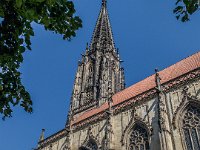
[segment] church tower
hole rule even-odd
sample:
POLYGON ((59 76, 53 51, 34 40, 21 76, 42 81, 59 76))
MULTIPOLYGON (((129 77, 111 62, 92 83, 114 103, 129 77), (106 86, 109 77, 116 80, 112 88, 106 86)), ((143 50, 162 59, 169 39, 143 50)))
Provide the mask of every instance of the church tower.
POLYGON ((115 47, 112 32, 108 14, 106 0, 102 0, 102 4, 97 22, 93 34, 92 40, 90 45, 87 44, 85 52, 82 56, 82 60, 78 62, 78 68, 75 79, 74 86, 72 94, 71 103, 71 111, 74 115, 79 114, 87 110, 101 106, 105 102, 109 100, 113 94, 120 91, 125 88, 124 77, 124 70, 120 64, 120 60, 118 51, 115 47))

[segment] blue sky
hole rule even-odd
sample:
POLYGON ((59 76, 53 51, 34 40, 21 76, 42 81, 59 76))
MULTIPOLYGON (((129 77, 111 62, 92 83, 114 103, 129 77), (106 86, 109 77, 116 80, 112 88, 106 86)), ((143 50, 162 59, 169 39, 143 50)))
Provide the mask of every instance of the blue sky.
MULTIPOLYGON (((2 150, 30 150, 36 146, 42 128, 46 129, 45 135, 46 137, 58 131, 64 127, 68 110, 69 102, 78 61, 81 57, 80 54, 84 52, 87 42, 90 42, 92 34, 100 8, 101 0, 74 0, 77 13, 83 20, 83 27, 77 32, 77 36, 70 42, 62 40, 62 36, 44 31, 42 27, 34 24, 35 35, 32 39, 32 51, 29 51, 24 54, 25 59, 22 65, 21 70, 23 74, 22 77, 23 82, 32 97, 34 110, 32 114, 27 114, 19 107, 14 108, 13 118, 9 118, 4 121, 0 120, 0 146, 2 150)), ((200 50, 200 32, 199 28, 200 22, 200 12, 193 15, 190 22, 186 23, 182 23, 176 20, 172 12, 175 1, 159 0, 155 0, 151 1, 147 0, 140 1, 132 0, 108 0, 108 9, 116 47, 119 48, 121 59, 124 61, 123 65, 125 69, 126 84, 129 86, 141 80, 154 73, 155 68, 163 69, 200 50)))

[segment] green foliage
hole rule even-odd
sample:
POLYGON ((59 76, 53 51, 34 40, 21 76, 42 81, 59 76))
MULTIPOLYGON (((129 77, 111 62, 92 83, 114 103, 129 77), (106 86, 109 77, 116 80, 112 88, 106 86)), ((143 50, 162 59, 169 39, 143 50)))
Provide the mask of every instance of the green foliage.
POLYGON ((200 5, 198 4, 200 4, 200 0, 177 0, 176 5, 178 5, 173 11, 176 16, 177 20, 182 20, 180 21, 185 22, 189 21, 189 19, 190 15, 191 15, 197 11, 198 11, 200 5))
POLYGON ((31 113, 32 111, 32 101, 30 95, 22 84, 20 76, 21 74, 19 70, 20 65, 23 61, 23 53, 27 50, 31 50, 31 36, 34 36, 34 32, 32 26, 33 22, 44 26, 45 30, 49 30, 62 35, 64 39, 70 40, 73 35, 73 37, 77 34, 74 32, 82 26, 82 22, 80 18, 76 16, 74 16, 75 12, 74 6, 71 1, 63 0, 0 0, 0 20, 2 20, 0 24, 0 112, 5 120, 6 117, 11 117, 12 111, 13 106, 19 105, 24 108, 25 111, 31 113))

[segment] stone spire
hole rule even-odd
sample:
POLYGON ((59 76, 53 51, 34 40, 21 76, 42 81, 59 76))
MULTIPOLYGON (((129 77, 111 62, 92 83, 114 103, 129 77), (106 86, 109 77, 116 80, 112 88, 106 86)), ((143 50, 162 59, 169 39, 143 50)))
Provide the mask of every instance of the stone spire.
POLYGON ((86 45, 85 53, 82 57, 82 60, 78 64, 78 69, 76 75, 72 97, 72 110, 73 114, 77 114, 89 109, 91 109, 100 105, 109 100, 114 93, 118 92, 123 89, 125 85, 124 80, 124 71, 120 64, 119 54, 115 48, 114 43, 112 32, 107 9, 107 4, 106 0, 102 0, 102 3, 99 15, 96 24, 91 41, 90 46, 86 45))
POLYGON ((113 37, 112 35, 112 31, 109 19, 109 17, 107 9, 107 4, 106 6, 107 1, 106 0, 102 0, 102 4, 98 19, 97 20, 96 26, 94 30, 92 39, 91 43, 90 48, 93 52, 98 47, 104 48, 102 49, 105 50, 108 48, 110 49, 111 47, 114 51, 115 50, 114 45, 113 37))

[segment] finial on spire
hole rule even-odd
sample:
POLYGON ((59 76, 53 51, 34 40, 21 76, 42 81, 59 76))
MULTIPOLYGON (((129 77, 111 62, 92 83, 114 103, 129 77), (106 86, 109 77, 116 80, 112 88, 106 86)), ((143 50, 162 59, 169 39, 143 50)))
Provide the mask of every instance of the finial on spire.
POLYGON ((102 5, 105 6, 107 2, 107 0, 102 0, 102 5))

